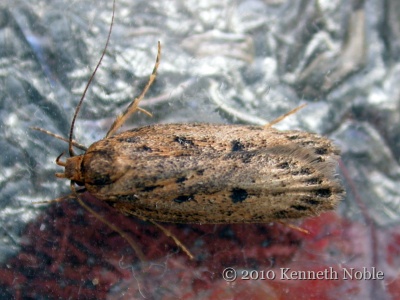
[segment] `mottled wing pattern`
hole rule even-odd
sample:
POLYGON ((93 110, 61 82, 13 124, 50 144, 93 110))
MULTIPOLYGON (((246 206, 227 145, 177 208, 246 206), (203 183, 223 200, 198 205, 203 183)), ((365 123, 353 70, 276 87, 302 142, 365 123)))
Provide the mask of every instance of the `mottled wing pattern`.
POLYGON ((333 209, 345 193, 335 174, 339 151, 329 139, 313 134, 297 131, 283 131, 257 126, 200 124, 169 124, 149 126, 125 132, 93 144, 86 153, 82 167, 88 191, 97 198, 107 201, 123 212, 131 212, 140 217, 157 221, 191 223, 250 223, 299 218, 318 214, 323 211, 333 209))

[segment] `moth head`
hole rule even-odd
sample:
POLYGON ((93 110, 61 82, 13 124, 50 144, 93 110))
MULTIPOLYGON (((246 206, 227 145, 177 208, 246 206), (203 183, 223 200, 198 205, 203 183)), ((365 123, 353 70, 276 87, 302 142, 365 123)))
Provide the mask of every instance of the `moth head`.
POLYGON ((61 156, 65 153, 62 153, 61 155, 57 157, 56 161, 57 165, 63 166, 65 169, 64 168, 64 173, 56 173, 56 177, 61 178, 66 178, 72 181, 73 181, 79 185, 84 185, 84 178, 81 171, 81 166, 83 158, 83 155, 79 155, 68 158, 65 162, 60 161, 61 156))

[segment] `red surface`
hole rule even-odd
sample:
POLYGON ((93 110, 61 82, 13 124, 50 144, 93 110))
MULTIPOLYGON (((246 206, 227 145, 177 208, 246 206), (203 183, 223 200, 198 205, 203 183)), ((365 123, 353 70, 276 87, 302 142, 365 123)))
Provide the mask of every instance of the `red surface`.
POLYGON ((324 214, 317 218, 304 220, 300 227, 310 231, 308 235, 280 224, 236 225, 163 225, 188 247, 196 258, 192 261, 177 247, 174 242, 153 225, 121 215, 99 201, 85 194, 84 201, 114 224, 129 234, 141 248, 150 264, 142 267, 134 252, 126 241, 83 209, 73 200, 51 205, 36 222, 27 226, 19 254, 6 262, 0 269, 0 284, 2 293, 15 299, 33 298, 68 299, 129 299, 147 298, 172 299, 366 299, 371 295, 387 294, 396 298, 400 297, 398 268, 399 264, 400 234, 394 229, 391 233, 341 219, 334 212, 324 214), (292 271, 322 271, 331 267, 340 274, 338 280, 321 279, 317 280, 281 280, 279 268, 288 268, 292 271), (361 270, 364 266, 369 270, 373 267, 384 272, 385 280, 342 280, 342 268, 361 270), (273 271, 276 275, 275 280, 239 280, 241 270, 273 271), (228 283, 221 277, 225 267, 234 267, 238 273, 238 280, 228 283))

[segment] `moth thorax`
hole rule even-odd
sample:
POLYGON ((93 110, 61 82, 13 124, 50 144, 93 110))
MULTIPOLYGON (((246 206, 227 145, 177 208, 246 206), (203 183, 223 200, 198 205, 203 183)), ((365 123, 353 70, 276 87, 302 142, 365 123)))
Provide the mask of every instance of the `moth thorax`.
POLYGON ((77 156, 71 157, 66 160, 66 164, 64 173, 65 177, 69 179, 78 183, 84 183, 84 179, 82 174, 81 171, 81 164, 83 159, 83 155, 79 155, 77 156))

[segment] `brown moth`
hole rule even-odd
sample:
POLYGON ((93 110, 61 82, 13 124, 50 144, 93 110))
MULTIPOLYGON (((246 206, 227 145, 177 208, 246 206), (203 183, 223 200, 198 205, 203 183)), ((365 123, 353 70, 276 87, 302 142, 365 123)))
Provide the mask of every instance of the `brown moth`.
POLYGON ((68 140, 41 129, 37 129, 69 142, 69 156, 64 163, 58 156, 56 163, 66 168, 56 176, 70 180, 73 194, 82 206, 123 236, 131 245, 143 261, 144 256, 133 241, 123 232, 85 205, 77 193, 87 191, 95 197, 108 203, 120 212, 152 222, 169 236, 191 257, 190 252, 172 235, 156 222, 203 223, 257 223, 273 221, 282 221, 317 215, 322 212, 334 209, 344 195, 344 190, 335 174, 340 152, 329 139, 315 134, 299 131, 278 131, 271 126, 302 107, 297 108, 264 126, 201 124, 172 124, 148 126, 115 134, 130 115, 137 111, 147 112, 137 106, 155 79, 160 60, 161 47, 159 42, 156 62, 149 80, 141 95, 130 104, 124 113, 116 118, 105 138, 94 143, 87 149, 73 140, 74 124, 87 90, 103 58, 110 38, 114 18, 115 4, 114 0, 112 19, 105 48, 79 102, 72 121, 68 140), (81 155, 75 155, 73 146, 87 151, 81 155), (85 187, 77 192, 75 185, 85 187))
POLYGON ((334 209, 343 195, 343 189, 335 176, 335 167, 339 152, 329 139, 314 134, 298 131, 280 131, 269 127, 234 125, 196 124, 168 124, 149 126, 127 131, 99 141, 91 145, 85 154, 67 159, 63 176, 85 187, 90 194, 110 204, 120 211, 155 221, 189 223, 253 223, 292 219, 316 215, 321 212, 334 209))
MULTIPOLYGON (((345 193, 335 174, 339 151, 329 139, 312 133, 297 131, 280 131, 270 127, 284 117, 298 110, 293 111, 265 126, 224 125, 208 124, 178 124, 154 125, 115 134, 129 116, 138 110, 148 113, 137 106, 155 79, 160 59, 160 43, 156 63, 153 72, 142 94, 132 102, 124 113, 116 119, 105 138, 91 145, 83 155, 74 155, 72 139, 75 120, 85 95, 85 91, 78 106, 71 125, 69 145, 70 158, 63 162, 58 158, 56 163, 65 167, 65 171, 57 175, 85 188, 93 196, 108 203, 123 213, 134 215, 146 220, 165 222, 198 223, 249 223, 287 220, 317 215, 321 212, 334 209, 345 193)), ((110 37, 114 16, 115 7, 106 46, 110 37)), ((95 71, 86 88, 94 76, 95 71)))

